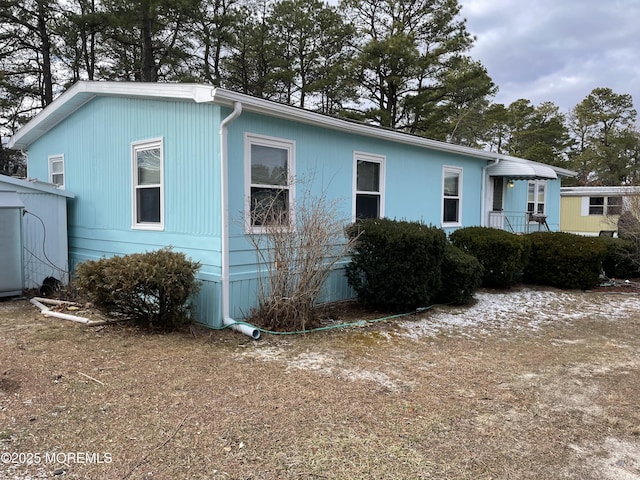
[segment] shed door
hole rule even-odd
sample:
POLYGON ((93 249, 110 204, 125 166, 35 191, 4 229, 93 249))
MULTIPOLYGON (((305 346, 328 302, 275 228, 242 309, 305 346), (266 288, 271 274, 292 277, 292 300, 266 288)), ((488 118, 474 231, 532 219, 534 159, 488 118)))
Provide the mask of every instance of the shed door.
POLYGON ((0 208, 0 253, 0 296, 5 296, 18 295, 22 293, 23 285, 22 252, 21 219, 21 209, 17 208, 0 208))

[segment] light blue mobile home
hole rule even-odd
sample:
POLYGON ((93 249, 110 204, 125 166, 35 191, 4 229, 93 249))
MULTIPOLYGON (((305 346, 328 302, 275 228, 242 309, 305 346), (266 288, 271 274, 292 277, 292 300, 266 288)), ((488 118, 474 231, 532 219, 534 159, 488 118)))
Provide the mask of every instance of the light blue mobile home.
MULTIPOLYGON (((560 177, 572 173, 553 167, 344 120, 205 85, 124 83, 120 82, 78 82, 14 135, 9 146, 28 152, 28 176, 55 183, 62 182, 75 196, 69 208, 69 257, 72 266, 84 260, 150 250, 169 245, 202 264, 200 276, 204 286, 197 302, 199 321, 214 326, 244 315, 256 302, 257 257, 247 237, 258 228, 252 221, 253 208, 260 196, 279 195, 285 208, 293 210, 302 189, 338 199, 340 212, 346 219, 375 216, 422 221, 450 230, 464 226, 489 225, 521 232, 540 228, 542 216, 552 230, 558 230, 560 177)), ((343 275, 333 275, 327 301, 352 295, 343 275)))

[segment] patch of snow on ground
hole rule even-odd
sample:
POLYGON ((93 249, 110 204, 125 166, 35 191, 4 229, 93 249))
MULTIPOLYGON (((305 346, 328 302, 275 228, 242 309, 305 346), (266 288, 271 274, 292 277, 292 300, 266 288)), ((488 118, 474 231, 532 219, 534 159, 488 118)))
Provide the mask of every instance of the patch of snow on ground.
POLYGON ((340 361, 329 355, 318 352, 311 353, 305 352, 297 355, 296 357, 287 359, 288 368, 296 368, 306 370, 311 370, 331 374, 333 367, 340 361))
POLYGON ((389 376, 382 372, 377 372, 361 369, 357 370, 351 369, 341 369, 338 378, 344 378, 353 381, 353 380, 368 381, 376 383, 393 392, 401 390, 397 383, 390 379, 389 376))
POLYGON ((258 359, 264 361, 280 361, 285 363, 287 370, 294 369, 313 371, 323 375, 330 375, 342 380, 351 381, 369 381, 375 383, 388 390, 397 391, 407 386, 403 384, 401 385, 396 384, 389 376, 381 372, 376 372, 364 369, 348 368, 343 365, 343 360, 339 355, 317 352, 303 352, 296 355, 292 356, 283 348, 267 346, 256 348, 241 353, 242 356, 258 359))
POLYGON ((475 295, 476 303, 470 306, 454 307, 438 307, 429 311, 418 320, 403 322, 402 327, 406 330, 399 334, 418 340, 421 336, 433 336, 448 330, 459 329, 473 329, 473 334, 484 333, 496 328, 515 328, 536 330, 544 324, 551 322, 579 320, 585 318, 602 317, 607 319, 626 318, 629 311, 640 311, 640 296, 576 291, 542 290, 524 289, 505 292, 480 292, 475 295))
POLYGON ((254 344, 253 347, 255 347, 241 353, 240 356, 258 359, 265 361, 277 361, 284 356, 284 350, 281 348, 273 346, 265 346, 258 344, 254 344))

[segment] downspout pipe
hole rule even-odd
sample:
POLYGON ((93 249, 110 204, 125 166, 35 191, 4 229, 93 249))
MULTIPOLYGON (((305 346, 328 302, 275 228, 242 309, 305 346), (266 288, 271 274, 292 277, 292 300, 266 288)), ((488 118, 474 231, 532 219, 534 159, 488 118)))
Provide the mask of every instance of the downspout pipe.
POLYGON ((230 295, 229 262, 229 222, 228 179, 228 148, 227 141, 228 125, 242 114, 242 103, 236 100, 232 113, 222 120, 220 127, 220 145, 221 149, 220 170, 220 184, 221 206, 222 221, 221 234, 221 251, 222 255, 221 276, 221 286, 222 290, 221 301, 222 317, 223 325, 227 326, 256 340, 260 337, 260 330, 256 327, 243 322, 238 322, 230 317, 229 311, 230 295))
POLYGON ((488 212, 485 211, 486 206, 487 172, 488 168, 492 167, 500 163, 500 159, 497 158, 493 160, 493 162, 486 165, 482 170, 481 200, 481 219, 480 226, 484 227, 487 223, 487 216, 488 212))

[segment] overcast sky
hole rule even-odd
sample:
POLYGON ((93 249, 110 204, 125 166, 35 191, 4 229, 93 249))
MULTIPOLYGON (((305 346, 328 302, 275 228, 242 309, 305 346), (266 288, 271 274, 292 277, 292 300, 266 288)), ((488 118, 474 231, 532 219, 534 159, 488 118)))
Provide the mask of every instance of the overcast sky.
POLYGON ((495 102, 507 105, 520 98, 527 98, 536 106, 545 101, 551 101, 559 107, 562 113, 566 113, 583 99, 596 87, 608 87, 618 94, 632 94, 636 109, 640 110, 640 0, 458 0, 462 8, 461 15, 467 19, 467 30, 477 37, 471 57, 482 62, 499 90, 495 102))

